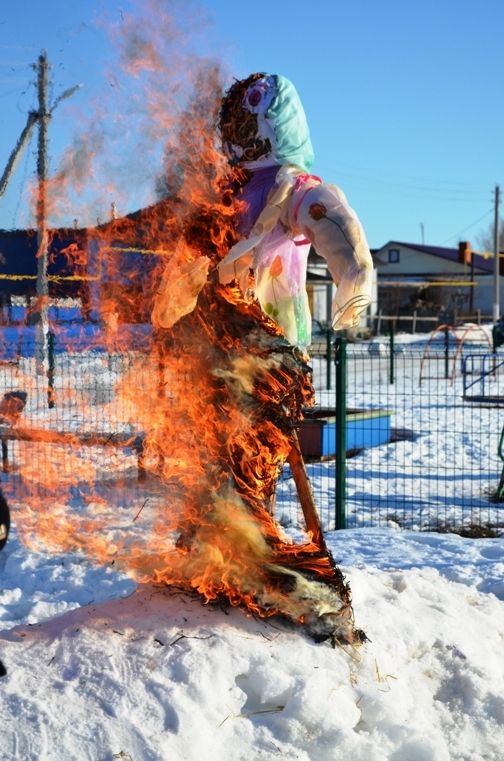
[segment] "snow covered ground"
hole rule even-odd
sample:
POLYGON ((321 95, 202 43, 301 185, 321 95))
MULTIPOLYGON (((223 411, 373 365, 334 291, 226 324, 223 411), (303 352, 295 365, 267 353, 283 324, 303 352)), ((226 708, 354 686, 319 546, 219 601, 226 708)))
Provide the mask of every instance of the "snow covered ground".
POLYGON ((367 528, 328 534, 329 543, 352 585, 356 621, 371 640, 356 653, 312 642, 301 630, 277 620, 262 621, 239 609, 226 610, 202 605, 197 599, 176 590, 137 585, 109 567, 96 569, 78 555, 52 556, 27 550, 14 535, 0 556, 0 655, 8 673, 0 679, 1 761, 111 761, 117 759, 140 761, 250 761, 279 758, 306 761, 501 761, 504 744, 504 538, 472 540, 457 536, 367 528))
MULTIPOLYGON (((98 568, 78 554, 54 554, 22 545, 15 523, 23 515, 14 508, 12 537, 0 555, 0 658, 7 672, 0 680, 0 761, 187 761, 257 761, 280 758, 310 761, 503 761, 504 737, 504 537, 472 540, 449 534, 397 530, 399 523, 390 512, 383 513, 388 528, 372 528, 369 497, 392 496, 402 517, 407 507, 410 526, 421 527, 428 511, 451 510, 452 519, 464 514, 464 494, 474 479, 464 476, 441 479, 444 491, 430 477, 441 446, 445 462, 462 460, 467 472, 489 458, 494 488, 502 467, 494 449, 502 423, 496 410, 484 410, 478 427, 489 439, 483 444, 467 435, 453 436, 460 426, 460 394, 456 384, 436 380, 433 387, 445 401, 449 392, 454 402, 440 411, 439 399, 402 393, 400 384, 418 378, 418 367, 403 363, 394 392, 394 426, 421 429, 418 437, 369 450, 348 462, 349 510, 359 528, 327 534, 328 543, 351 584, 357 626, 364 629, 370 639, 357 653, 312 642, 301 629, 277 620, 260 620, 239 609, 203 606, 198 599, 176 589, 137 585, 110 565, 98 568), (442 419, 441 440, 428 433, 442 419), (395 475, 384 480, 379 475, 386 463, 395 475), (411 466, 418 479, 406 482, 404 475, 411 466), (366 476, 364 489, 356 478, 366 476)), ((69 431, 81 425, 83 410, 88 410, 91 427, 108 419, 116 430, 122 414, 109 390, 122 370, 104 359, 94 359, 96 366, 84 368, 85 408, 69 393, 71 415, 63 422, 69 431)), ((106 478, 100 487, 111 514, 134 515, 143 506, 147 486, 135 482, 117 489, 106 478)), ((371 383, 388 393, 387 363, 384 357, 377 376, 353 375, 350 404, 367 405, 371 383)), ((60 427, 61 405, 49 413, 42 396, 31 392, 27 409, 35 423, 60 427)), ((326 464, 310 471, 321 507, 333 504, 334 481, 326 464)), ((24 368, 4 368, 5 384, 14 387, 32 376, 29 364, 24 368)), ((33 445, 21 441, 12 452, 21 466, 34 458, 33 445)), ((12 499, 19 477, 17 472, 3 475, 3 487, 12 499)), ((493 517, 501 521, 503 506, 488 505, 493 517)), ((297 523, 295 506, 286 508, 291 524, 297 523)), ((136 468, 135 457, 116 467, 136 468)), ((53 455, 64 470, 60 447, 53 455)), ((294 525, 289 530, 295 540, 300 532, 294 525)))

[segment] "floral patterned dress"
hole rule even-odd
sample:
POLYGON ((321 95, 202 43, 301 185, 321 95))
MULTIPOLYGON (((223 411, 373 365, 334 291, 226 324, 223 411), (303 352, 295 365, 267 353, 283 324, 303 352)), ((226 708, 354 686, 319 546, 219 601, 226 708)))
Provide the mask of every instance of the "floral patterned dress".
POLYGON ((338 329, 357 326, 361 313, 371 302, 372 261, 365 235, 356 214, 350 207, 343 192, 338 187, 324 183, 319 177, 309 174, 313 156, 306 119, 299 97, 292 84, 283 77, 266 75, 252 83, 245 92, 242 107, 257 117, 257 141, 266 147, 259 158, 248 162, 243 146, 222 141, 231 163, 245 167, 251 174, 251 179, 242 189, 240 200, 245 201, 239 229, 243 236, 219 265, 220 282, 227 283, 236 280, 247 297, 257 299, 264 311, 280 325, 290 343, 303 348, 310 345, 311 318, 306 287, 307 260, 311 244, 325 260, 337 289, 332 306, 332 327, 338 329))

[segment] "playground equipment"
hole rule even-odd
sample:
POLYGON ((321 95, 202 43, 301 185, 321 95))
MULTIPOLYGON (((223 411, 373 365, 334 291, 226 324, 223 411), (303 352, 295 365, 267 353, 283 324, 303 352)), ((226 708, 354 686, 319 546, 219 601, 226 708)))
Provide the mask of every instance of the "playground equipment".
MULTIPOLYGON (((503 467, 498 487, 495 496, 495 501, 498 502, 504 501, 504 464, 503 467)), ((504 463, 504 426, 501 432, 498 448, 498 454, 500 458, 504 463)))
POLYGON ((470 335, 472 341, 476 336, 481 338, 483 343, 487 344, 490 351, 492 348, 492 343, 487 331, 480 325, 473 323, 468 323, 458 328, 449 324, 442 324, 436 327, 432 332, 425 346, 420 365, 419 386, 425 377, 425 366, 428 360, 439 359, 439 355, 433 357, 431 351, 434 340, 442 334, 444 337, 444 374, 441 376, 434 376, 449 380, 452 384, 455 377, 458 360, 463 350, 464 344, 470 335), (450 372, 450 335, 454 339, 456 347, 452 360, 452 366, 450 372))
POLYGON ((464 401, 487 403, 497 405, 504 405, 504 355, 493 353, 480 353, 468 354, 462 358, 463 394, 464 401), (473 389, 472 393, 468 392, 473 389))

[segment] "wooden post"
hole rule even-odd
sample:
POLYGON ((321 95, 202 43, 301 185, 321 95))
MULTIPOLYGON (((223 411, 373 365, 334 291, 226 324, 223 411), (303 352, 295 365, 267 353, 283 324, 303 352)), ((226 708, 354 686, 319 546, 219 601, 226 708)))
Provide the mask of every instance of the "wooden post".
POLYGON ((307 474, 299 443, 297 432, 294 431, 292 435, 292 447, 288 456, 288 460, 296 486, 306 524, 307 531, 311 533, 313 542, 321 549, 325 549, 325 541, 323 537, 320 520, 307 474))
POLYGON ((47 250, 48 246, 47 211, 47 182, 48 172, 47 139, 48 123, 50 116, 47 103, 48 91, 48 64, 46 52, 42 51, 38 60, 38 126, 39 130, 38 139, 37 171, 38 181, 37 210, 37 279, 36 290, 37 296, 36 319, 36 360, 38 374, 43 374, 46 368, 48 353, 47 339, 48 329, 48 290, 47 267, 48 259, 47 250))

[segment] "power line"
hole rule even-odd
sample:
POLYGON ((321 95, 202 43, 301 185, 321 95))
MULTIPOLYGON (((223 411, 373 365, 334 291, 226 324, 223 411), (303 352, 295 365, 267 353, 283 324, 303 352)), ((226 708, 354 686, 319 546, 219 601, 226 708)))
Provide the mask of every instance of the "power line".
POLYGON ((32 64, 27 62, 17 60, 12 60, 0 59, 0 66, 8 67, 11 71, 15 72, 20 69, 25 69, 29 68, 32 64))
POLYGON ((403 190, 432 194, 436 194, 436 200, 471 200, 483 197, 484 190, 464 189, 449 187, 421 186, 406 182, 398 182, 368 175, 361 175, 343 170, 337 170, 339 174, 355 180, 363 182, 370 186, 375 187, 379 185, 381 191, 405 191, 403 190))
MULTIPOLYGON (((380 196, 388 196, 392 198, 409 199, 437 204, 441 203, 458 204, 463 203, 480 206, 486 195, 482 193, 474 197, 459 197, 427 194, 423 194, 417 191, 411 191, 384 187, 380 187, 380 196)), ((374 186, 374 192, 376 192, 376 186, 374 186)), ((356 184, 355 187, 361 187, 356 184)))
POLYGON ((7 97, 20 92, 18 87, 15 88, 6 92, 4 92, 0 93, 0 98, 7 97))
POLYGON ((468 230, 473 227, 484 219, 488 216, 494 212, 493 207, 484 214, 479 218, 463 229, 453 235, 449 237, 440 244, 441 246, 453 239, 458 237, 468 230))
POLYGON ((33 132, 30 136, 25 155, 22 173, 20 179, 18 198, 14 211, 11 225, 13 229, 16 227, 17 220, 21 204, 25 191, 25 186, 27 178, 29 161, 31 157, 32 146, 33 142, 33 132))
POLYGON ((358 176, 367 178, 378 177, 376 178, 388 177, 403 181, 417 183, 428 183, 436 185, 450 185, 462 187, 464 186, 468 189, 477 187, 484 188, 483 184, 477 183, 467 180, 458 180, 435 178, 429 178, 402 174, 385 170, 369 171, 369 167, 364 169, 348 162, 338 160, 336 166, 342 167, 341 171, 354 176, 358 176))
POLYGON ((36 47, 32 45, 9 44, 4 43, 0 43, 0 50, 13 50, 32 51, 36 49, 36 47))

